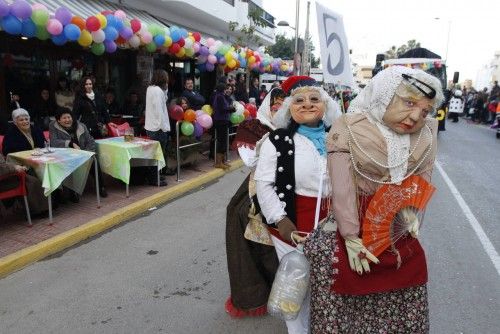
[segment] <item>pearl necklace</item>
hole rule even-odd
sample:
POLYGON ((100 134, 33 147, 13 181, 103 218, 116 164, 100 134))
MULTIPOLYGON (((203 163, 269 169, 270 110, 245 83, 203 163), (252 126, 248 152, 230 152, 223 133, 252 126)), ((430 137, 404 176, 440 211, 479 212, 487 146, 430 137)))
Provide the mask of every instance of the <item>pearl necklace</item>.
MULTIPOLYGON (((354 169, 358 174, 366 179, 375 183, 382 184, 395 184, 401 182, 409 177, 414 174, 421 165, 427 158, 432 148, 433 140, 432 135, 432 131, 426 123, 426 127, 430 135, 430 143, 423 157, 417 164, 415 168, 405 176, 402 180, 398 181, 384 181, 376 180, 362 173, 356 165, 355 160, 353 153, 353 148, 351 140, 350 136, 348 142, 349 147, 349 151, 352 164, 354 169)), ((374 162, 380 166, 385 167, 378 164, 377 162, 364 152, 363 153, 374 162)))
MULTIPOLYGON (((383 165, 385 164, 379 162, 364 150, 358 142, 354 135, 353 134, 350 125, 347 125, 347 126, 349 133, 350 138, 353 140, 357 148, 367 157, 378 166, 389 169, 392 168, 398 167, 404 164, 413 154, 418 146, 420 142, 422 136, 423 130, 423 128, 420 130, 419 135, 413 149, 412 149, 406 157, 402 158, 401 162, 398 163, 394 165, 383 165)), ((426 123, 426 126, 431 134, 432 136, 432 134, 426 123)))

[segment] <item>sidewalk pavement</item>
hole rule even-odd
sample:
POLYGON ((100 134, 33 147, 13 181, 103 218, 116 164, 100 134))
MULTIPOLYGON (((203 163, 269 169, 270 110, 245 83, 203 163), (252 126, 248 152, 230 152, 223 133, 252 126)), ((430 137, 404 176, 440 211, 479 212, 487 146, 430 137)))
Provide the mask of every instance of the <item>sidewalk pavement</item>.
MULTIPOLYGON (((97 208, 95 189, 91 186, 92 182, 87 182, 87 187, 78 204, 69 202, 61 205, 54 211, 53 224, 49 224, 49 218, 33 220, 33 226, 29 227, 25 219, 15 215, 8 209, 0 224, 0 278, 48 256, 54 254, 113 227, 150 209, 181 196, 189 191, 197 189, 210 182, 223 176, 226 171, 214 168, 212 160, 203 159, 193 166, 183 167, 181 171, 181 179, 178 183, 175 176, 167 177, 168 186, 164 187, 146 186, 130 186, 130 198, 126 197, 124 184, 106 175, 105 181, 108 194, 108 198, 101 198, 101 207, 97 208)), ((237 152, 230 152, 232 168, 228 172, 243 167, 242 161, 237 159, 237 152)))

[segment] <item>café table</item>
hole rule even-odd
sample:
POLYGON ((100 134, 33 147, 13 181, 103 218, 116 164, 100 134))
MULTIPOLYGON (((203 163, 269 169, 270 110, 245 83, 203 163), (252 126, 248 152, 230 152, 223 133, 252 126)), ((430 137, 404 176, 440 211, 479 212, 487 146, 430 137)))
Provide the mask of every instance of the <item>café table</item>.
POLYGON ((102 172, 107 174, 122 181, 126 184, 126 196, 129 197, 130 170, 132 166, 151 166, 152 164, 157 167, 157 177, 158 187, 160 184, 160 170, 166 165, 160 143, 157 141, 136 137, 127 142, 123 136, 96 140, 99 164, 102 172))
MULTIPOLYGON (((97 160, 94 152, 69 148, 51 148, 49 149, 39 149, 17 152, 8 154, 7 161, 13 163, 25 166, 31 168, 42 183, 45 195, 48 199, 49 213, 49 220, 51 224, 53 220, 52 207, 52 192, 61 186, 61 184, 82 195, 92 163, 97 164, 97 160)), ((97 168, 95 168, 96 196, 98 209, 100 207, 99 184, 97 173, 97 168)))

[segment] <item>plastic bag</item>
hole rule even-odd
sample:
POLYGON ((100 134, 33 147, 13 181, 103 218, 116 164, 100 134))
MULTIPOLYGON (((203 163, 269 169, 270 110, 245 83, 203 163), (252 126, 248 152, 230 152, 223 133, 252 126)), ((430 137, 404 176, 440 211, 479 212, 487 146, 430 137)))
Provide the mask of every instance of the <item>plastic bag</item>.
POLYGON ((309 263, 303 253, 302 249, 302 245, 298 245, 295 251, 288 253, 281 260, 273 284, 270 294, 267 307, 269 314, 287 321, 296 319, 300 311, 303 302, 309 287, 309 263))

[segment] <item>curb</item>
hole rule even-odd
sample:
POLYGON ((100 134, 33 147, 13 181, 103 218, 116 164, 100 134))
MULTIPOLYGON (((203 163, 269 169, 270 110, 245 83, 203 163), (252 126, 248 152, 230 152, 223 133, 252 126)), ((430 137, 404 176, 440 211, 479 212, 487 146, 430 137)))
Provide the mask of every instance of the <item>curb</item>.
POLYGON ((214 169, 206 173, 148 197, 133 203, 127 206, 111 212, 99 218, 94 219, 80 226, 62 233, 56 236, 8 255, 0 259, 0 279, 46 257, 61 251, 113 227, 146 211, 150 208, 159 205, 176 198, 188 192, 223 176, 227 173, 239 169, 244 165, 242 160, 236 160, 231 163, 231 168, 226 171, 219 169, 214 169))

